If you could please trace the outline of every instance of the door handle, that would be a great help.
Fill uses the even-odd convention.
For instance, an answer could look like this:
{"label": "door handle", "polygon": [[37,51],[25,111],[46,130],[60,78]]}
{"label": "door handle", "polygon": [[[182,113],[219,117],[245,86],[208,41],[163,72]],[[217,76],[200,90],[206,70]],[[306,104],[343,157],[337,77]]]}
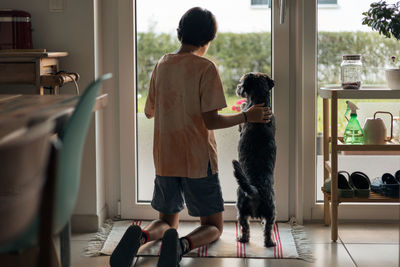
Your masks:
{"label": "door handle", "polygon": [[284,24],[285,20],[286,12],[286,0],[279,0],[279,8],[280,20],[280,24]]}

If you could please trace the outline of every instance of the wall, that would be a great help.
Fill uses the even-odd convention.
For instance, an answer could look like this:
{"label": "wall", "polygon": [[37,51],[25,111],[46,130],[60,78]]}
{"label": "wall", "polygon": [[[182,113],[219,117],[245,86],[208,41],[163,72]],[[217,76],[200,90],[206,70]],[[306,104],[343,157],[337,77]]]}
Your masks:
{"label": "wall", "polygon": [[[45,48],[49,51],[67,51],[70,55],[60,60],[60,69],[78,72],[81,77],[79,84],[82,90],[97,76],[102,73],[101,16],[101,2],[97,0],[87,1],[72,0],[64,1],[64,10],[60,12],[49,12],[49,1],[37,0],[1,0],[0,8],[7,8],[24,10],[30,13],[32,17],[33,37],[33,48]],[[73,228],[78,224],[85,226],[85,230],[96,230],[104,215],[105,195],[103,170],[102,154],[99,148],[103,146],[102,113],[101,111],[91,123],[85,145],[81,176],[81,182],[78,200],[73,219]],[[74,87],[70,86],[61,87],[61,93],[74,93]],[[3,85],[2,92],[5,90]]]}

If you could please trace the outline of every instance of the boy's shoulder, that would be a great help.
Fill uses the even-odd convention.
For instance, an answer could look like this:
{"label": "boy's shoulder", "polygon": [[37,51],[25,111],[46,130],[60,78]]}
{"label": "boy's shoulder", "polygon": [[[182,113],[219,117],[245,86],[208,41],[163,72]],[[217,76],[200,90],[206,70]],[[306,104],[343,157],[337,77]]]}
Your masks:
{"label": "boy's shoulder", "polygon": [[216,67],[215,63],[209,59],[199,56],[192,54],[188,53],[186,54],[166,54],[162,56],[158,62],[158,64],[162,64],[164,63],[166,64],[174,62],[178,60],[182,60],[182,59],[193,64],[194,64],[207,68],[211,66]]}

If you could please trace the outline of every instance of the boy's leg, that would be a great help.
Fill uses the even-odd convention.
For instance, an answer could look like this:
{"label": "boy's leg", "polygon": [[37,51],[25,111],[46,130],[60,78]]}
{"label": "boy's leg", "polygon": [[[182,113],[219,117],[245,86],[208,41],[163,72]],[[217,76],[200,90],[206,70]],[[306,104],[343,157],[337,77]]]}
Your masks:
{"label": "boy's leg", "polygon": [[160,212],[159,213],[159,219],[153,221],[148,225],[144,228],[143,232],[145,232],[147,236],[147,238],[146,242],[152,241],[153,240],[157,240],[162,238],[164,234],[164,232],[170,228],[174,228],[176,229],[178,228],[179,220],[179,213],[171,214],[164,214]]}
{"label": "boy's leg", "polygon": [[[184,243],[183,254],[187,253],[191,250],[212,242],[217,240],[221,235],[223,231],[223,211],[218,213],[214,214],[208,216],[200,217],[201,225],[186,236],[181,238],[183,245]],[[185,238],[188,242],[184,241]]]}

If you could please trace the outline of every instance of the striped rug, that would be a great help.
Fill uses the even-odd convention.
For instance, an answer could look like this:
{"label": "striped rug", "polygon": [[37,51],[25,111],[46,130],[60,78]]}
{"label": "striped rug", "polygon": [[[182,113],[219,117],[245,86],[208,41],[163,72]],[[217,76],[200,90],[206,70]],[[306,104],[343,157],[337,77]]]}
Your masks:
{"label": "striped rug", "polygon": [[[220,239],[213,243],[195,249],[186,255],[186,257],[221,257],[244,258],[273,258],[277,259],[288,258],[303,259],[308,260],[312,259],[303,231],[298,227],[296,229],[288,223],[276,223],[273,227],[273,238],[277,245],[275,247],[267,248],[263,246],[263,229],[261,223],[253,222],[250,225],[250,239],[249,243],[241,243],[237,241],[237,237],[241,234],[241,226],[236,222],[224,222],[224,231]],[[143,227],[150,222],[146,221],[134,220],[136,221],[114,221],[111,231],[102,248],[99,253],[105,255],[110,255],[118,243],[127,228],[131,224],[135,224]],[[161,241],[153,241],[142,246],[139,250],[138,256],[159,256]],[[184,236],[197,227],[200,223],[192,222],[181,222],[178,229],[179,236]]]}

